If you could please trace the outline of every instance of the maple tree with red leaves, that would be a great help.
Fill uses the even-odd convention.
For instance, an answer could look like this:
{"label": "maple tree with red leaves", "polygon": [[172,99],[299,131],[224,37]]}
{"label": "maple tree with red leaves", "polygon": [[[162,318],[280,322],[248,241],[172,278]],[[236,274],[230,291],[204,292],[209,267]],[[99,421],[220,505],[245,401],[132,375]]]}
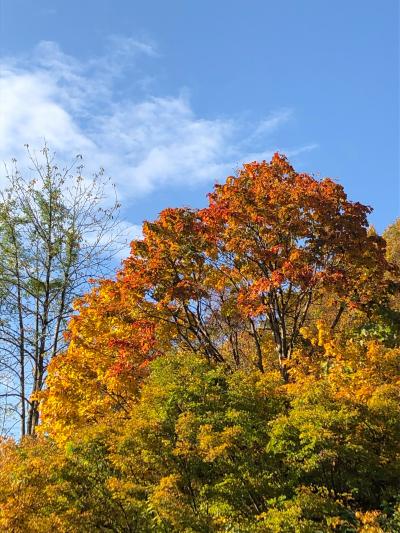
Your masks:
{"label": "maple tree with red leaves", "polygon": [[329,297],[329,310],[324,314],[331,317],[331,331],[336,328],[346,308],[370,311],[384,296],[385,274],[389,267],[385,257],[385,244],[382,238],[368,231],[367,216],[371,208],[348,200],[342,186],[329,179],[318,180],[307,174],[296,172],[283,155],[275,154],[271,162],[246,164],[236,177],[230,177],[209,195],[209,206],[203,209],[169,208],[162,211],[156,221],[144,223],[143,238],[131,242],[131,251],[115,281],[104,280],[77,303],[78,314],[71,320],[69,331],[70,344],[66,354],[52,362],[49,368],[48,388],[42,395],[42,417],[51,426],[73,427],[70,422],[84,425],[110,409],[123,415],[135,398],[150,361],[171,351],[182,350],[204,356],[210,362],[222,363],[232,368],[279,369],[285,382],[290,380],[290,362],[295,349],[306,342],[300,333],[311,313]]}
{"label": "maple tree with red leaves", "polygon": [[245,164],[237,177],[229,177],[225,184],[216,186],[206,209],[197,210],[184,208],[164,210],[155,222],[145,224],[143,241],[133,241],[131,253],[120,276],[128,300],[133,296],[146,317],[152,317],[171,339],[181,343],[191,350],[203,352],[208,358],[220,362],[232,359],[237,366],[245,359],[244,346],[251,344],[257,356],[255,363],[261,371],[266,366],[262,343],[267,332],[272,333],[283,374],[288,378],[286,367],[298,339],[300,329],[305,324],[311,306],[327,291],[336,295],[336,313],[331,327],[336,326],[346,306],[369,309],[376,301],[377,288],[382,286],[384,275],[388,267],[383,239],[367,232],[369,207],[348,200],[342,186],[329,179],[318,180],[307,174],[296,172],[283,155],[275,154],[271,162]]}

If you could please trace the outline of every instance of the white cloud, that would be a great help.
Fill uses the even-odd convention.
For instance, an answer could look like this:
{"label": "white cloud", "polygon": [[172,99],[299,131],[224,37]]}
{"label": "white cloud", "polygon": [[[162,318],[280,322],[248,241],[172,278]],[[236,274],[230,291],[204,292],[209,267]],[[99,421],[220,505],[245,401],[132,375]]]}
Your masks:
{"label": "white cloud", "polygon": [[[0,161],[23,157],[23,145],[27,143],[36,148],[41,148],[45,139],[60,159],[73,157],[77,153],[83,153],[91,171],[102,166],[115,182],[125,205],[130,198],[147,194],[157,187],[194,184],[205,180],[214,181],[233,171],[237,163],[248,159],[255,160],[269,155],[268,135],[291,118],[291,111],[286,109],[271,114],[239,138],[244,125],[236,120],[223,118],[205,119],[197,116],[192,108],[189,100],[183,93],[172,97],[155,97],[143,92],[143,78],[135,68],[135,62],[144,57],[150,58],[159,57],[154,44],[112,36],[108,42],[108,50],[105,55],[82,62],[63,53],[55,43],[42,41],[28,58],[4,58],[1,64],[0,95]],[[121,97],[115,86],[126,70],[130,69],[129,81],[132,91],[129,97]]]}
{"label": "white cloud", "polygon": [[[318,148],[318,143],[312,143],[296,148],[292,148],[282,149],[278,150],[289,158],[294,157],[303,153],[309,152]],[[275,150],[267,150],[265,151],[248,152],[244,156],[243,161],[261,161],[265,160],[269,161],[273,155]]]}
{"label": "white cloud", "polygon": [[42,145],[44,137],[55,150],[63,152],[69,148],[75,150],[80,149],[85,151],[94,147],[93,142],[82,130],[68,108],[63,105],[57,92],[57,85],[48,74],[40,72],[35,73],[11,71],[3,69],[0,85],[0,154],[2,159],[8,159],[21,151],[24,143],[31,143],[35,145]]}
{"label": "white cloud", "polygon": [[281,126],[286,123],[291,119],[293,115],[293,111],[290,109],[283,109],[276,111],[272,112],[269,116],[259,122],[253,134],[253,137],[259,137],[270,133],[274,131]]}
{"label": "white cloud", "polygon": [[[130,252],[130,243],[134,240],[141,240],[143,237],[143,229],[141,224],[132,224],[125,220],[121,220],[118,224],[112,231],[104,233],[98,243],[100,246],[104,245],[108,250],[112,249],[113,253],[112,260],[110,264],[110,274],[111,276],[115,270],[115,266],[119,266],[120,262],[128,257]],[[90,244],[94,244],[94,239],[97,235],[88,236],[87,241]]]}
{"label": "white cloud", "polygon": [[115,258],[118,263],[128,257],[130,252],[130,245],[131,241],[135,240],[139,240],[143,238],[143,230],[142,225],[136,224],[131,224],[126,222],[121,224],[121,233],[122,231],[121,240],[121,245]]}
{"label": "white cloud", "polygon": [[108,39],[109,46],[114,53],[114,61],[115,59],[115,55],[128,57],[132,57],[136,52],[142,53],[146,55],[156,57],[159,55],[156,47],[153,43],[140,41],[132,38],[123,37],[119,35],[111,35]]}

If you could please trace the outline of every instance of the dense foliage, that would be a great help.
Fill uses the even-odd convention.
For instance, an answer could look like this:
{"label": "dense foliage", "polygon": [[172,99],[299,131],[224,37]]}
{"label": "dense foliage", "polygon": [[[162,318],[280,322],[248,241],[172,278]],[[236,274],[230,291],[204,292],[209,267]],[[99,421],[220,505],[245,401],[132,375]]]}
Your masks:
{"label": "dense foliage", "polygon": [[158,532],[400,532],[400,351],[398,329],[398,223],[387,230],[387,257],[385,240],[367,227],[368,208],[348,200],[341,186],[328,179],[320,181],[295,171],[283,156],[275,155],[270,163],[251,163],[211,194],[209,206],[203,210],[166,209],[154,223],[145,223],[143,239],[132,242],[132,251],[115,280],[103,280],[75,304],[77,312],[69,324],[67,351],[53,359],[49,367],[46,390],[35,397],[41,404],[40,436],[0,444],[0,530],[19,532],[74,531]]}

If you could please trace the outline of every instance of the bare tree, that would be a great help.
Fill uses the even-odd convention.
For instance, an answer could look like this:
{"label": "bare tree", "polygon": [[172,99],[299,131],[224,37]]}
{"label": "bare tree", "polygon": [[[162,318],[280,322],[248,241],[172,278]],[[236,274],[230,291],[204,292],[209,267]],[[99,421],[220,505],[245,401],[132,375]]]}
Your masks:
{"label": "bare tree", "polygon": [[105,274],[112,264],[112,259],[121,249],[121,228],[118,215],[119,207],[114,188],[102,170],[90,179],[83,177],[84,166],[81,156],[77,156],[69,166],[61,169],[55,164],[54,157],[46,146],[37,154],[27,149],[30,163],[29,178],[18,171],[17,163],[14,159],[11,172],[7,172],[8,187],[0,193],[0,398],[2,409],[3,434],[19,419],[21,436],[34,433],[39,420],[38,402],[32,395],[43,388],[48,362],[65,348],[64,330],[72,311],[72,301],[84,292],[89,278],[97,278]]}

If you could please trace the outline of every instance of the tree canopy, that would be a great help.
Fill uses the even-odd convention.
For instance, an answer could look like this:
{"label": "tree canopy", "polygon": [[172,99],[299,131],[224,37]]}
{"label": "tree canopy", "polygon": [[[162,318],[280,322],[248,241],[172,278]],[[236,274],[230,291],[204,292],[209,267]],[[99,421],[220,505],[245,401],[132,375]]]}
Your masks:
{"label": "tree canopy", "polygon": [[296,172],[285,157],[276,153],[271,162],[251,163],[209,194],[209,205],[202,209],[166,208],[155,221],[144,223],[143,238],[132,241],[131,252],[114,279],[100,279],[90,291],[75,301],[75,313],[68,325],[65,350],[50,361],[45,389],[33,396],[40,405],[39,435],[16,442],[7,439],[0,444],[0,527],[12,531],[51,531],[180,532],[377,532],[389,533],[400,530],[400,423],[399,396],[400,340],[396,324],[399,278],[395,224],[385,232],[388,243],[368,226],[369,207],[349,200],[339,183]]}

